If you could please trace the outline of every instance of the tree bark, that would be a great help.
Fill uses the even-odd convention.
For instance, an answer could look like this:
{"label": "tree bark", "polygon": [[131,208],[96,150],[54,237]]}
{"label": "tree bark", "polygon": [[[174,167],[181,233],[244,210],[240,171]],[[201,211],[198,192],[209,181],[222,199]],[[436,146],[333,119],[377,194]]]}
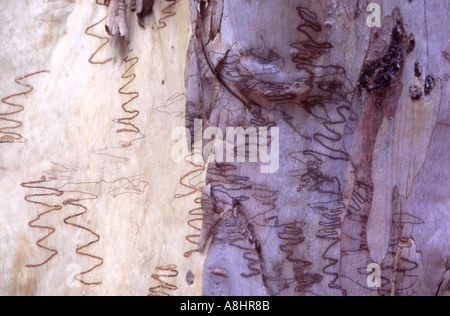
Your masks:
{"label": "tree bark", "polygon": [[[448,198],[439,192],[448,186],[445,120],[448,104],[446,89],[448,78],[448,36],[442,32],[436,22],[445,20],[449,13],[436,1],[392,2],[378,1],[382,9],[380,27],[371,28],[365,8],[360,1],[269,1],[265,2],[212,0],[197,13],[191,1],[193,29],[187,71],[188,81],[187,125],[195,135],[195,119],[203,119],[203,126],[218,126],[226,136],[226,127],[278,127],[280,135],[280,168],[275,174],[263,175],[254,163],[213,162],[208,165],[207,185],[202,198],[204,213],[200,250],[212,236],[204,269],[203,295],[432,295],[444,293],[449,260],[448,235]],[[380,285],[372,288],[368,281],[372,276],[371,264],[380,266]]]}
{"label": "tree bark", "polygon": [[[397,295],[449,295],[449,156],[450,118],[449,105],[450,51],[448,33],[442,25],[449,17],[449,5],[439,0],[388,1],[332,0],[232,0],[198,0],[113,1],[123,4],[117,21],[107,1],[35,0],[31,1],[0,1],[0,34],[3,41],[0,60],[0,295]],[[230,136],[232,127],[249,133],[243,144],[233,140],[220,142],[220,136]],[[110,37],[104,28],[108,22],[121,27],[112,33],[127,36],[127,47],[118,35]],[[252,151],[252,128],[258,136],[257,155]],[[365,9],[381,7],[380,18]],[[233,151],[244,153],[245,162],[239,162]],[[230,161],[218,159],[232,149]]]}

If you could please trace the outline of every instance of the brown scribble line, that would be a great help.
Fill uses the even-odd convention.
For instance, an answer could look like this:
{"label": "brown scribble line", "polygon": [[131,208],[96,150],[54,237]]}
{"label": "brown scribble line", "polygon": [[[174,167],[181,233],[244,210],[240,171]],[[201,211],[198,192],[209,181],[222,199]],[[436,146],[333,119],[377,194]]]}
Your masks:
{"label": "brown scribble line", "polygon": [[77,168],[68,167],[58,163],[52,162],[53,167],[49,170],[44,171],[44,174],[50,176],[49,178],[53,180],[69,180],[73,179],[72,175],[76,170],[77,172]]}
{"label": "brown scribble line", "polygon": [[309,204],[309,207],[316,213],[323,217],[319,224],[322,228],[315,234],[317,238],[329,241],[329,244],[325,251],[322,255],[322,259],[329,262],[322,270],[324,274],[329,276],[333,279],[328,284],[329,288],[341,290],[341,288],[339,280],[340,276],[337,272],[333,271],[333,268],[337,267],[339,263],[338,259],[332,256],[333,247],[338,246],[339,242],[340,242],[339,231],[342,225],[341,218],[341,214],[343,214],[345,210],[345,206],[341,201],[336,201],[334,208],[327,206],[327,203]]}
{"label": "brown scribble line", "polygon": [[[196,193],[202,194],[203,189],[202,180],[196,182],[195,179],[201,176],[205,172],[206,168],[203,164],[196,164],[188,160],[192,158],[194,154],[193,155],[185,157],[185,162],[192,166],[194,169],[188,172],[180,178],[179,182],[182,187],[189,189],[189,193],[177,194],[173,197],[176,199],[180,199],[188,197]],[[187,235],[185,238],[189,243],[195,245],[195,249],[184,252],[184,257],[188,258],[192,256],[193,253],[199,252],[198,248],[199,244],[201,228],[203,221],[203,216],[202,199],[201,196],[194,199],[194,203],[199,206],[188,211],[188,214],[194,218],[187,221],[187,225],[199,233]],[[161,113],[173,115],[174,114],[179,118],[185,118],[184,111],[173,111],[167,110],[174,104],[181,101],[186,100],[186,93],[176,93],[167,99],[168,104],[163,106],[156,107],[155,110]]]}
{"label": "brown scribble line", "polygon": [[71,221],[71,220],[84,215],[88,213],[88,209],[84,205],[80,204],[82,201],[89,200],[95,200],[98,198],[95,194],[79,191],[64,191],[64,193],[78,193],[83,195],[87,195],[91,196],[90,198],[76,199],[69,199],[63,202],[64,207],[65,206],[69,205],[81,208],[82,211],[74,215],[69,216],[64,219],[65,224],[85,231],[89,233],[95,237],[95,239],[81,246],[76,249],[76,253],[81,256],[84,256],[100,262],[89,269],[78,274],[74,276],[74,280],[75,279],[84,285],[88,286],[95,285],[100,285],[103,283],[101,281],[97,282],[88,282],[83,280],[82,277],[90,273],[96,269],[103,265],[103,258],[96,256],[84,251],[83,250],[99,242],[100,240],[100,235],[96,233],[92,230],[84,226],[75,223]]}
{"label": "brown scribble line", "polygon": [[64,193],[56,188],[48,187],[42,184],[50,182],[54,180],[47,180],[45,176],[40,179],[42,180],[23,183],[21,185],[22,187],[30,189],[40,189],[43,193],[47,191],[51,193],[45,193],[34,194],[28,195],[24,198],[26,202],[38,205],[43,206],[48,209],[45,212],[39,213],[37,217],[27,224],[32,228],[42,229],[50,232],[36,242],[37,247],[43,249],[52,253],[47,259],[42,262],[38,264],[27,264],[26,267],[29,268],[36,268],[41,267],[46,264],[55,257],[59,252],[55,249],[42,245],[42,242],[51,236],[56,230],[54,227],[37,225],[35,223],[39,221],[42,217],[49,214],[53,212],[60,211],[63,207],[60,205],[53,205],[42,202],[35,200],[35,198],[44,197],[56,196],[58,197],[63,195]]}
{"label": "brown scribble line", "polygon": [[23,92],[13,94],[6,97],[1,100],[1,103],[13,108],[15,110],[6,111],[4,112],[0,111],[0,121],[6,122],[12,124],[12,126],[9,126],[0,128],[0,135],[4,135],[0,137],[0,143],[9,143],[26,142],[27,140],[23,138],[21,134],[10,130],[19,129],[23,125],[21,121],[11,119],[6,117],[20,113],[24,110],[24,106],[20,104],[9,102],[10,99],[21,96],[25,96],[33,91],[34,89],[32,85],[21,82],[30,77],[43,73],[49,73],[49,70],[41,70],[39,71],[27,74],[21,77],[18,77],[14,80],[17,85],[27,88],[27,90]]}
{"label": "brown scribble line", "polygon": [[294,222],[287,224],[277,226],[277,236],[285,243],[279,246],[280,250],[286,254],[285,256],[286,260],[292,263],[294,267],[293,269],[295,273],[295,279],[298,285],[295,289],[296,292],[302,292],[309,289],[315,284],[320,283],[324,278],[319,274],[307,273],[306,269],[314,263],[301,258],[295,257],[295,249],[298,245],[303,244],[306,239],[304,236],[303,229],[306,223],[300,222]]}
{"label": "brown scribble line", "polygon": [[181,118],[183,119],[185,118],[185,114],[183,110],[175,111],[170,111],[169,109],[170,107],[178,102],[184,101],[185,102],[187,97],[186,93],[177,93],[167,99],[168,104],[163,106],[159,106],[155,108],[155,110],[161,113],[166,114],[175,114],[177,118]]}
{"label": "brown scribble line", "polygon": [[197,164],[190,161],[185,161],[187,162],[196,169],[192,170],[180,178],[179,182],[182,186],[191,190],[190,192],[183,194],[177,194],[176,193],[175,198],[183,198],[191,195],[196,193],[197,192],[202,192],[203,188],[198,186],[203,182],[193,183],[192,184],[193,179],[200,177],[202,173],[206,170],[206,167],[202,164]]}
{"label": "brown scribble line", "polygon": [[[74,183],[70,182],[64,184],[64,185],[58,188],[61,190],[65,187],[72,185],[78,186],[83,185],[93,185],[108,184],[113,185],[119,182],[124,182],[126,183],[107,192],[115,197],[120,195],[129,194],[143,194],[146,188],[150,183],[145,181],[140,180],[142,176],[137,174],[137,176],[125,177],[119,178],[112,181],[107,181],[109,180],[102,179],[98,181],[84,182],[78,182]],[[124,188],[126,192],[120,193],[115,193]],[[144,186],[141,190],[139,186],[144,183]],[[134,182],[139,180],[139,184],[137,186]],[[72,192],[70,191],[66,191],[62,190],[65,192]],[[80,193],[85,193],[84,191]]]}
{"label": "brown scribble line", "polygon": [[159,23],[158,27],[158,31],[159,30],[166,28],[168,24],[165,21],[176,15],[176,12],[173,10],[174,6],[181,0],[165,0],[167,4],[167,6],[162,9],[162,13],[164,14],[164,17],[160,18],[158,22]]}
{"label": "brown scribble line", "polygon": [[[127,182],[123,185],[114,189],[109,191],[109,194],[113,195],[115,197],[126,194],[144,194],[145,190],[149,184],[149,182],[143,181],[140,180],[142,176],[133,176],[135,177],[125,178],[121,178],[111,182],[103,181],[106,183],[115,184],[115,183],[124,181]],[[124,188],[126,192],[117,193],[115,193],[119,191]],[[134,180],[139,181],[139,184],[137,185],[133,182]],[[144,183],[144,187],[141,190],[140,185]]]}
{"label": "brown scribble line", "polygon": [[396,296],[396,292],[398,283],[398,276],[400,269],[403,250],[403,249],[412,247],[412,238],[410,238],[407,242],[399,241],[397,251],[395,254],[394,261],[394,268],[393,272],[392,281],[391,296]]}
{"label": "brown scribble line", "polygon": [[[176,285],[168,283],[167,281],[162,280],[162,278],[176,278],[178,275],[177,266],[173,264],[170,264],[166,266],[157,266],[156,271],[163,271],[157,274],[152,274],[151,278],[161,283],[157,286],[149,289],[150,293],[148,296],[172,296],[172,295],[163,291],[163,290],[174,291],[178,289]],[[169,271],[166,274],[165,271]]]}
{"label": "brown scribble line", "polygon": [[[206,168],[203,164],[196,164],[188,160],[190,156],[185,157],[185,161],[191,165],[194,169],[190,171],[180,178],[179,182],[181,186],[190,190],[188,193],[182,194],[177,194],[173,197],[176,199],[180,199],[191,196],[196,193],[200,193],[201,194],[203,190],[202,181],[198,181],[195,183],[191,183],[195,179],[199,177],[205,172]],[[200,233],[188,235],[184,238],[191,244],[195,245],[195,249],[188,251],[184,253],[184,257],[188,258],[194,253],[199,252],[198,248],[199,244],[200,235],[202,222],[203,222],[203,210],[202,206],[201,197],[194,198],[194,203],[199,206],[193,209],[189,209],[189,215],[195,217],[192,219],[187,221],[188,226]],[[195,225],[195,223],[200,222],[199,226]]]}
{"label": "brown scribble line", "polygon": [[[200,207],[189,210],[189,215],[195,217],[195,218],[190,220],[187,222],[190,227],[199,232],[198,234],[194,234],[188,235],[184,238],[190,243],[196,245],[196,249],[191,250],[184,253],[184,255],[187,259],[189,257],[194,253],[199,252],[198,247],[200,243],[199,242],[201,229],[203,221],[203,208],[201,207],[201,197],[200,197],[194,200],[194,204],[200,205]],[[198,223],[199,221],[199,225],[194,225],[194,223]]]}
{"label": "brown scribble line", "polygon": [[[312,87],[317,86],[317,92],[307,96],[299,104],[311,116],[321,121],[321,131],[315,133],[311,141],[318,145],[316,150],[305,150],[301,152],[290,153],[290,156],[301,164],[303,168],[292,171],[289,176],[298,177],[300,181],[298,192],[303,190],[316,191],[325,195],[333,194],[332,198],[324,197],[322,201],[309,205],[310,209],[320,217],[319,223],[320,227],[315,236],[327,243],[327,248],[321,255],[325,265],[322,269],[323,274],[330,278],[328,285],[330,289],[342,290],[340,280],[339,265],[340,258],[335,258],[332,254],[341,241],[340,232],[342,228],[341,215],[346,210],[342,200],[341,182],[338,177],[326,174],[322,167],[327,160],[335,160],[349,161],[350,157],[344,148],[334,147],[342,143],[344,136],[339,127],[347,123],[347,114],[351,112],[351,95],[353,88],[344,68],[338,65],[319,65],[315,63],[321,56],[329,53],[334,46],[328,42],[320,42],[316,40],[317,36],[322,30],[317,14],[304,7],[298,7],[297,10],[302,22],[297,29],[301,34],[302,40],[291,44],[291,48],[299,52],[291,58],[299,71],[303,71],[310,75],[310,79],[304,82]],[[322,281],[323,275],[309,275],[311,285]],[[318,76],[315,71],[325,69],[329,74],[322,76]],[[359,195],[352,198],[352,202],[362,201],[363,197]],[[296,157],[301,155],[305,155],[306,163]],[[324,114],[313,111],[319,107],[323,110]],[[329,183],[328,187],[323,186],[322,183]],[[304,290],[302,286],[295,290]],[[363,208],[357,204],[357,208]]]}
{"label": "brown scribble line", "polygon": [[107,19],[107,16],[106,16],[99,21],[86,28],[85,33],[87,35],[92,36],[103,41],[103,42],[97,49],[90,57],[89,59],[89,63],[94,64],[105,64],[113,60],[113,58],[109,58],[102,61],[93,61],[94,58],[99,52],[101,50],[109,43],[110,39],[109,37],[101,36],[90,32],[90,30],[94,28],[98,25],[103,22]]}
{"label": "brown scribble line", "polygon": [[126,63],[131,63],[126,69],[122,75],[121,78],[128,81],[118,90],[119,94],[125,96],[130,96],[132,97],[122,104],[122,108],[124,112],[131,115],[131,117],[126,117],[113,120],[116,123],[121,124],[126,126],[125,128],[119,129],[115,132],[120,133],[130,133],[141,134],[140,138],[134,140],[134,141],[145,137],[137,126],[129,122],[139,116],[140,112],[137,110],[130,110],[126,107],[132,102],[139,97],[139,92],[135,91],[129,92],[124,91],[137,77],[135,73],[129,73],[135,66],[139,61],[139,57],[131,57],[127,56],[122,60]]}
{"label": "brown scribble line", "polygon": [[43,172],[52,177],[48,178],[44,176],[39,181],[35,181],[26,183],[22,183],[21,186],[25,188],[47,190],[52,191],[57,193],[47,194],[34,194],[25,196],[25,201],[50,208],[50,209],[45,212],[41,213],[34,219],[27,224],[32,228],[36,228],[45,229],[51,231],[47,235],[37,241],[36,244],[38,247],[52,252],[52,255],[48,259],[43,262],[39,264],[30,265],[26,265],[26,267],[35,268],[40,267],[49,262],[52,258],[58,254],[57,250],[41,245],[44,240],[48,238],[56,231],[54,227],[35,225],[33,224],[41,219],[44,216],[52,212],[61,210],[63,206],[59,205],[51,205],[41,202],[33,200],[31,199],[36,197],[51,196],[62,196],[63,192],[58,190],[57,188],[50,188],[38,185],[40,184],[53,181],[59,179],[58,172],[72,172],[76,169],[68,168],[59,164],[53,163],[54,166],[63,168],[62,170],[54,169]]}
{"label": "brown scribble line", "polygon": [[[53,23],[59,22],[62,20],[48,19],[43,18],[47,15],[48,15],[53,12],[66,8],[71,4],[75,3],[74,0],[66,0],[67,3],[64,5],[53,8],[50,9],[40,14],[34,18],[37,22],[38,21]],[[56,0],[54,1],[46,1],[49,2],[56,2]]]}
{"label": "brown scribble line", "polygon": [[127,56],[122,60],[126,63],[131,63],[125,70],[121,77],[123,79],[128,81],[118,90],[118,94],[131,97],[120,106],[126,114],[130,114],[130,117],[124,117],[117,119],[113,119],[113,122],[125,126],[124,128],[120,128],[116,130],[116,134],[126,133],[137,134],[137,137],[128,141],[120,141],[118,146],[113,146],[94,151],[95,154],[112,158],[118,160],[110,163],[124,163],[130,161],[128,158],[107,153],[104,153],[111,150],[124,149],[131,147],[134,142],[144,139],[145,135],[141,133],[140,129],[133,123],[131,121],[137,118],[140,114],[140,110],[131,110],[127,108],[131,103],[139,97],[139,92],[135,91],[129,92],[125,91],[137,77],[135,73],[130,71],[136,66],[139,61],[139,57],[131,57]]}
{"label": "brown scribble line", "polygon": [[117,161],[111,161],[110,163],[112,164],[125,163],[129,161],[131,159],[124,157],[118,156],[106,153],[102,153],[109,150],[120,149],[122,149],[130,146],[121,146],[119,147],[105,147],[105,148],[93,151],[93,153],[98,155],[101,156],[109,157]]}

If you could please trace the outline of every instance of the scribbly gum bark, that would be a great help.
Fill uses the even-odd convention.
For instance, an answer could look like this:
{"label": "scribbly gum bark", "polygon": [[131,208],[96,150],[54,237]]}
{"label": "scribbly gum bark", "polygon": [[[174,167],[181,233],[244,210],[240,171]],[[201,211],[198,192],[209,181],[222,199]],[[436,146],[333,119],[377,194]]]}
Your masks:
{"label": "scribbly gum bark", "polygon": [[[127,7],[130,42],[128,47],[106,33],[105,26],[110,7],[105,0],[31,0],[27,1],[0,1],[0,33],[3,43],[0,53],[0,295],[134,295],[201,295],[202,254],[183,255],[194,247],[185,239],[197,232],[190,225],[190,209],[196,208],[193,194],[180,183],[180,178],[192,171],[187,163],[176,163],[171,159],[172,131],[185,123],[181,117],[184,107],[184,68],[190,32],[189,7],[187,1],[179,1],[168,10],[169,1],[155,1],[152,13],[143,19],[146,28],[140,27],[131,6]],[[160,18],[167,25],[158,30]]]}
{"label": "scribbly gum bark", "polygon": [[[442,112],[447,113],[449,104],[444,92],[448,81],[448,55],[444,49],[448,40],[436,21],[448,19],[437,1],[417,1],[396,3],[377,1],[382,7],[381,28],[369,28],[366,22],[368,14],[360,1],[234,1],[212,0],[198,12],[195,1],[191,1],[191,16],[194,33],[191,41],[186,72],[188,93],[186,123],[194,136],[194,119],[202,119],[205,126],[218,126],[226,134],[225,127],[276,127],[280,129],[280,168],[275,174],[261,174],[257,163],[210,163],[202,202],[204,215],[200,249],[212,238],[204,268],[204,294],[267,295],[407,295],[444,293],[449,258],[448,235],[448,198],[437,193],[448,186],[448,155],[435,155],[435,144],[441,143],[441,151],[447,149]],[[381,288],[369,288],[367,267],[372,263],[380,264],[382,273]],[[411,95],[411,87],[424,91],[419,99]],[[423,195],[424,181],[436,192]],[[418,62],[426,71],[420,76],[414,69]],[[429,94],[427,81],[435,87]]]}
{"label": "scribbly gum bark", "polygon": [[[448,190],[450,183],[450,49],[448,29],[450,2],[439,0],[113,0],[0,0],[0,201],[0,295],[337,295],[450,295],[450,206]],[[263,173],[261,168],[270,164],[259,162],[218,162],[205,150],[206,163],[190,156],[212,147],[205,134],[218,126],[226,137],[228,127],[269,131],[267,138],[273,152],[279,139],[279,161],[274,173]],[[368,27],[367,4],[381,5],[380,27]],[[367,266],[380,266],[381,287],[369,287],[376,277]],[[188,152],[186,126],[192,139],[201,141]]]}

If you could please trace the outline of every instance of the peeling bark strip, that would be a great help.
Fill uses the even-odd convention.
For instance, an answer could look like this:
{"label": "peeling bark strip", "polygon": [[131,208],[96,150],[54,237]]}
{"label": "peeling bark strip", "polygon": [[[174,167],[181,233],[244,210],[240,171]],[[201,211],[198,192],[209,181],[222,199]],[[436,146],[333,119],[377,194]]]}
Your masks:
{"label": "peeling bark strip", "polygon": [[127,6],[124,0],[111,0],[109,4],[109,13],[105,28],[107,33],[111,36],[119,35],[124,41],[128,46],[129,42],[129,32],[127,24]]}
{"label": "peeling bark strip", "polygon": [[136,12],[138,19],[139,25],[142,27],[144,27],[143,20],[142,20],[147,14],[151,13],[153,7],[154,1],[155,0],[136,0],[135,5]]}
{"label": "peeling bark strip", "polygon": [[[372,289],[367,286],[367,273],[365,268],[375,261],[371,257],[368,242],[368,225],[372,211],[372,204],[374,196],[373,163],[376,147],[377,137],[384,119],[392,119],[395,115],[403,87],[400,80],[403,71],[408,43],[399,9],[397,7],[394,11],[390,23],[385,23],[385,33],[390,34],[390,44],[383,56],[372,61],[365,62],[359,80],[360,87],[365,89],[368,94],[363,94],[361,100],[363,108],[357,133],[361,135],[361,147],[355,146],[351,154],[351,160],[355,168],[356,183],[346,215],[343,223],[341,245],[342,254],[341,267],[341,274],[343,278],[343,291],[349,295],[370,295],[372,291],[384,295],[396,292],[399,272],[398,268],[401,252],[391,248],[382,265],[383,274],[382,285],[380,289]],[[391,234],[392,246],[403,245],[401,240],[402,236],[401,229],[395,230],[397,224],[393,221]],[[369,60],[376,54],[376,50],[382,45],[380,38],[372,38],[367,56]],[[402,226],[404,217],[392,218]],[[394,257],[398,265],[392,273]],[[398,188],[395,193],[398,201]],[[415,270],[416,265],[407,271]],[[358,265],[356,270],[354,264]]]}
{"label": "peeling bark strip", "polygon": [[177,290],[179,288],[174,284],[171,283],[177,283],[174,281],[169,281],[170,278],[172,280],[177,278],[179,273],[177,269],[177,266],[173,264],[170,264],[166,266],[159,266],[154,270],[159,271],[151,275],[151,278],[159,283],[158,285],[150,288],[149,290],[150,294],[147,296],[172,296],[172,292]]}
{"label": "peeling bark strip", "polygon": [[[119,35],[128,47],[130,41],[127,17],[127,7],[126,0],[108,0],[104,2],[105,5],[109,3],[109,12],[108,17],[105,28],[107,33],[111,36]],[[154,0],[135,0],[131,5],[131,10],[136,11],[137,16],[139,25],[144,28],[143,17],[152,12]]]}

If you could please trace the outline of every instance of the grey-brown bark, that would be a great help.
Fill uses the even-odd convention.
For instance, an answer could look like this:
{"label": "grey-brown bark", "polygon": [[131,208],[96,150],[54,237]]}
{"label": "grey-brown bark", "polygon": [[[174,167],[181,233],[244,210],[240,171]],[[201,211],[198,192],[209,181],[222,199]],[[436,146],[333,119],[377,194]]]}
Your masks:
{"label": "grey-brown bark", "polygon": [[[107,33],[112,36],[119,35],[127,46],[129,44],[130,38],[127,16],[127,4],[126,0],[107,0],[102,4],[109,5],[109,12],[108,17],[105,28]],[[151,12],[154,4],[154,0],[134,0],[131,4],[131,10],[135,11],[137,16],[138,22],[141,27],[144,27],[143,20],[142,22],[143,17]]]}
{"label": "grey-brown bark", "polygon": [[[429,0],[397,3],[377,0],[382,9],[381,27],[369,28],[364,5],[359,1],[233,1],[213,0],[197,9],[197,2],[191,0],[193,31],[187,67],[188,102],[186,111],[187,127],[195,134],[194,120],[202,119],[205,127],[218,126],[226,135],[226,127],[278,127],[280,132],[280,168],[275,174],[261,174],[258,164],[210,162],[208,169],[207,184],[202,201],[204,216],[200,250],[212,236],[204,271],[204,294],[267,295],[422,295],[448,294],[449,232],[449,201],[444,192],[449,186],[448,133],[448,36],[438,25],[448,18],[448,11],[441,9],[442,2]],[[371,288],[368,284],[368,266],[373,263],[381,266],[381,287]]]}

